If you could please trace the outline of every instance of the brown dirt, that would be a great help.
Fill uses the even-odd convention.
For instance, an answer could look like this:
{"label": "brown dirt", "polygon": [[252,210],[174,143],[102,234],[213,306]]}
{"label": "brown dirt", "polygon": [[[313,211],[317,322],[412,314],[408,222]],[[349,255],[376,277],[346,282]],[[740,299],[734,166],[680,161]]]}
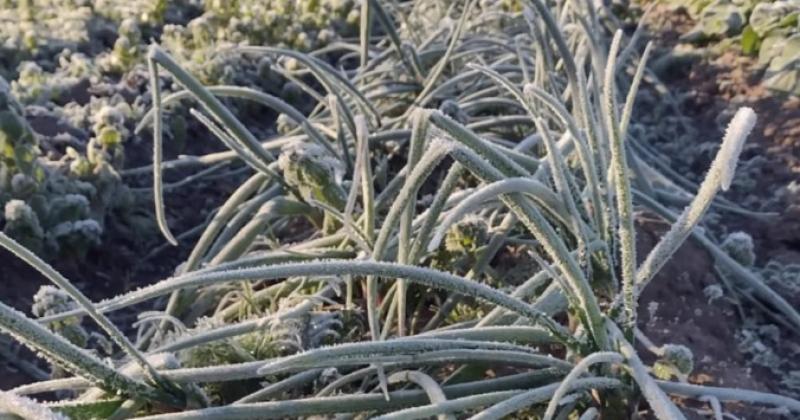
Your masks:
{"label": "brown dirt", "polygon": [[[680,99],[680,110],[696,134],[697,145],[722,138],[724,126],[739,106],[750,106],[760,118],[739,162],[758,156],[765,158],[756,170],[746,172],[755,183],[754,187],[743,190],[734,188],[724,196],[753,210],[777,212],[778,216],[766,221],[724,213],[713,227],[717,233],[744,231],[752,236],[756,245],[757,267],[769,261],[800,262],[800,192],[788,190],[784,187],[800,180],[800,98],[776,95],[760,85],[762,70],[754,58],[745,56],[736,48],[726,48],[722,51],[700,48],[698,58],[688,61],[663,79],[672,94]],[[658,345],[666,343],[685,344],[695,353],[695,373],[689,378],[692,383],[734,387],[780,393],[779,378],[767,369],[751,364],[750,356],[738,350],[736,334],[744,322],[732,300],[726,296],[709,304],[702,290],[709,285],[719,284],[709,255],[698,245],[688,241],[643,293],[639,308],[640,328]],[[694,25],[686,13],[658,4],[646,23],[657,52],[652,62],[675,48],[685,52],[685,46],[679,44],[679,37]],[[640,221],[638,238],[641,259],[668,226],[654,217],[645,215]],[[696,181],[701,179],[715,153],[714,149],[693,154],[688,162],[679,162],[690,169],[688,176]],[[725,409],[743,419],[774,418],[778,415],[751,406],[725,404]],[[790,348],[797,345],[798,337],[781,330],[781,341],[788,343],[775,351],[790,364],[789,370],[800,368]],[[794,306],[800,307],[800,297],[779,292]],[[652,317],[648,309],[652,301],[657,304]],[[687,158],[683,156],[668,156],[674,162]],[[746,303],[742,303],[746,314],[754,312]]]}
{"label": "brown dirt", "polygon": [[[738,107],[747,106],[753,108],[758,116],[758,121],[739,162],[759,156],[765,159],[758,172],[747,174],[755,178],[755,187],[748,191],[733,190],[725,194],[726,198],[756,210],[779,212],[778,217],[765,221],[726,215],[723,221],[729,231],[742,230],[753,236],[761,265],[772,259],[788,262],[800,262],[800,191],[780,191],[791,182],[800,182],[800,98],[771,92],[760,84],[763,68],[759,67],[756,58],[745,56],[735,46],[724,48],[724,52],[700,49],[702,58],[688,64],[677,74],[665,81],[672,92],[682,98],[682,111],[691,121],[700,143],[722,138],[723,130],[718,121],[727,122]],[[657,50],[666,52],[678,46],[678,36],[688,31],[693,24],[689,16],[679,10],[673,10],[664,5],[658,5],[648,19],[648,26]],[[707,168],[713,153],[701,153],[689,165],[699,178]],[[767,208],[756,208],[780,194],[782,199],[769,204]]]}
{"label": "brown dirt", "polygon": [[[729,52],[714,60],[703,77],[707,80],[716,82],[719,88],[716,101],[705,108],[705,116],[727,103],[752,107],[760,118],[753,135],[749,141],[751,145],[744,159],[754,156],[764,156],[766,160],[757,180],[754,197],[758,199],[769,199],[782,187],[800,179],[800,98],[794,97],[782,98],[771,93],[747,75],[758,71],[752,58],[739,56]],[[727,223],[751,234],[758,246],[762,263],[772,259],[800,262],[800,194],[788,194],[779,205],[770,209],[779,213],[778,218],[765,222],[736,218],[731,218]],[[734,192],[728,196],[733,200],[748,200],[753,198]]]}
{"label": "brown dirt", "polygon": [[[715,386],[737,387],[766,392],[778,392],[775,378],[764,368],[752,368],[747,365],[748,356],[737,349],[736,332],[742,321],[733,303],[724,297],[710,304],[703,291],[707,286],[719,283],[714,273],[712,257],[698,244],[687,241],[642,293],[638,313],[640,330],[658,346],[669,344],[683,344],[693,351],[695,368],[689,379],[691,383]],[[664,233],[670,226],[654,214],[645,213],[638,216],[637,242],[638,260],[642,261]],[[733,412],[742,418],[766,418],[764,411],[756,407],[726,404],[725,409]],[[651,364],[656,358],[640,345],[639,349],[645,363]],[[684,407],[698,408],[703,406],[685,400]]]}

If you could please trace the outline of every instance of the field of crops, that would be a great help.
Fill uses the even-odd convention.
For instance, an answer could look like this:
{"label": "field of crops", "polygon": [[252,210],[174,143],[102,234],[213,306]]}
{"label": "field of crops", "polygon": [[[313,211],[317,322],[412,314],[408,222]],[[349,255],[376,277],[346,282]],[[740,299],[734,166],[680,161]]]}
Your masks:
{"label": "field of crops", "polygon": [[0,419],[501,419],[796,419],[800,411],[800,1],[732,0],[0,0],[0,372]]}

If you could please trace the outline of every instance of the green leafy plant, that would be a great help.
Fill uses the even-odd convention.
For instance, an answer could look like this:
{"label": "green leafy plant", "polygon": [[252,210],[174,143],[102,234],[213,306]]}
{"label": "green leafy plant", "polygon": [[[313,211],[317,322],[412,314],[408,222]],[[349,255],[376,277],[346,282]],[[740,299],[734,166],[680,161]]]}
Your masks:
{"label": "green leafy plant", "polygon": [[[14,396],[91,388],[76,399],[49,404],[53,412],[74,415],[74,403],[98,410],[98,403],[114,401],[112,418],[231,419],[350,415],[390,419],[470,417],[489,420],[523,412],[532,417],[625,418],[645,409],[660,419],[685,419],[684,411],[669,396],[718,401],[745,401],[800,413],[800,401],[774,394],[669,381],[674,375],[683,380],[694,367],[691,349],[677,344],[652,345],[659,361],[647,367],[633,343],[648,340],[637,328],[637,304],[641,295],[682,243],[691,238],[706,248],[737,290],[770,307],[788,329],[800,330],[800,313],[698,226],[720,192],[731,186],[739,155],[757,117],[750,108],[741,108],[731,121],[721,147],[694,199],[682,210],[660,200],[664,191],[686,191],[673,173],[662,173],[643,157],[629,128],[650,47],[640,57],[618,29],[611,38],[602,11],[580,2],[562,2],[556,7],[539,0],[510,4],[472,1],[447,8],[437,2],[362,2],[359,38],[330,46],[343,52],[330,63],[317,55],[274,46],[231,46],[227,54],[293,61],[295,82],[316,101],[308,115],[276,96],[248,87],[208,86],[156,44],[145,55],[151,79],[152,111],[145,114],[138,130],[151,126],[154,138],[153,164],[136,172],[152,172],[156,217],[166,240],[178,244],[167,217],[163,171],[237,160],[251,173],[206,224],[187,261],[169,278],[94,304],[64,278],[8,236],[0,234],[0,243],[39,270],[77,303],[42,312],[36,322],[0,304],[0,327],[75,376],[38,382],[11,390]],[[200,157],[163,160],[165,104],[192,100],[191,115],[229,150]],[[72,325],[83,315],[94,320],[121,350],[110,366],[42,326]],[[647,207],[673,223],[671,228],[637,266],[634,206]],[[256,103],[282,114],[280,133],[261,141],[222,99]],[[112,324],[106,313],[137,307],[147,301],[159,301],[156,312],[140,313],[134,341]],[[504,259],[528,278],[515,284],[497,272]],[[207,2],[221,17],[235,13],[234,3]],[[162,98],[162,78],[169,76],[180,90]],[[312,12],[318,2],[301,3]],[[496,18],[515,25],[495,25]]]}

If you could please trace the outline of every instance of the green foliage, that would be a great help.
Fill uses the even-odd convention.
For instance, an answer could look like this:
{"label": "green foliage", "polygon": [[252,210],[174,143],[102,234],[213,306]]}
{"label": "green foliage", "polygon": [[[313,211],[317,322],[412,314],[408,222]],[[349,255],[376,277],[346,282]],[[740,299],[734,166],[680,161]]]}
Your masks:
{"label": "green foliage", "polygon": [[[53,286],[42,286],[34,296],[31,311],[33,315],[39,318],[50,316],[75,309],[77,306],[67,293]],[[82,317],[77,316],[55,322],[48,325],[51,330],[61,335],[69,341],[79,347],[83,348],[87,347],[89,335],[87,331],[81,327],[81,323]]]}
{"label": "green foliage", "polygon": [[0,62],[4,68],[6,77],[21,61],[40,58],[48,62],[47,56],[51,57],[65,49],[75,50],[88,46],[93,28],[92,21],[92,8],[82,2],[62,1],[21,0],[4,5],[0,9],[0,19],[9,23],[0,27],[0,45],[2,45],[3,58]]}
{"label": "green foliage", "polygon": [[[0,116],[0,149],[4,151],[0,159],[0,203],[5,204],[10,200],[22,200],[33,212],[33,216],[15,221],[6,220],[5,232],[22,241],[49,258],[60,256],[83,258],[90,249],[100,243],[107,215],[116,209],[128,207],[131,199],[126,187],[122,184],[117,171],[124,163],[124,143],[132,136],[126,126],[135,113],[120,95],[110,99],[93,97],[85,106],[72,101],[62,108],[53,103],[63,101],[75,86],[101,75],[93,60],[83,54],[66,51],[58,56],[58,66],[52,74],[33,62],[23,62],[20,66],[19,77],[9,86],[3,82]],[[25,117],[51,120],[61,130],[68,129],[55,135],[43,135],[34,131]],[[55,156],[41,157],[43,144],[49,150],[56,149]],[[82,144],[75,134],[87,130],[90,137]],[[122,25],[123,29],[131,33],[130,25]],[[52,146],[60,142],[67,146]],[[12,217],[21,216],[17,211]],[[17,203],[12,208],[21,208]]]}
{"label": "green foliage", "polygon": [[37,215],[24,201],[18,200],[11,200],[6,203],[4,216],[6,223],[5,222],[4,232],[9,235],[18,239],[22,245],[36,252],[41,252],[44,246],[45,236]]}
{"label": "green foliage", "polygon": [[[719,270],[737,278],[730,293],[745,293],[784,318],[788,328],[800,329],[800,313],[742,264],[749,243],[736,235],[722,246],[697,227],[721,190],[730,188],[743,143],[755,124],[754,111],[743,107],[731,121],[718,154],[699,189],[689,192],[679,175],[653,167],[636,136],[627,136],[647,59],[646,48],[631,82],[621,70],[635,54],[618,31],[606,52],[606,21],[573,2],[450,2],[448,6],[433,2],[235,1],[208,0],[191,21],[164,26],[160,43],[147,49],[153,113],[146,113],[141,104],[106,97],[72,110],[69,117],[90,131],[86,153],[67,148],[62,177],[17,177],[15,191],[32,197],[60,186],[59,199],[13,201],[12,212],[28,236],[59,237],[73,249],[86,245],[96,197],[114,197],[115,168],[123,164],[124,148],[134,133],[127,121],[142,118],[136,133],[153,123],[153,166],[126,170],[128,174],[152,173],[156,216],[165,238],[174,243],[165,212],[163,171],[209,165],[180,182],[188,183],[229,165],[251,174],[210,219],[189,259],[168,278],[95,304],[89,301],[69,281],[3,234],[0,242],[68,293],[49,288],[37,294],[36,323],[0,304],[0,327],[76,376],[68,381],[46,381],[12,390],[20,394],[95,386],[82,394],[80,402],[126,398],[110,417],[193,418],[333,417],[339,415],[390,418],[475,415],[485,419],[513,415],[626,417],[637,414],[640,400],[660,419],[683,419],[682,411],[666,394],[748,401],[800,411],[800,400],[770,394],[656,381],[654,377],[685,378],[695,368],[691,350],[679,345],[650,346],[660,359],[650,369],[636,352],[636,308],[640,294],[687,238],[697,240],[714,256]],[[163,162],[162,133],[177,101],[192,99],[190,135],[218,140],[227,151]],[[126,352],[107,365],[40,324],[67,336],[86,313]],[[647,207],[675,223],[640,265],[636,264],[633,204]],[[149,24],[124,22],[111,57],[115,74],[140,75],[138,39]],[[104,313],[137,310],[153,299],[158,311],[139,314],[135,343],[128,340]],[[39,79],[18,88],[40,103],[56,101]],[[61,66],[105,78],[112,74],[103,66]],[[319,39],[324,29],[340,31],[339,43],[328,44]],[[171,9],[159,2],[149,21],[168,17]],[[357,41],[339,26],[353,28],[364,16]],[[269,132],[250,127],[272,120]],[[203,82],[241,84],[247,86],[204,86]],[[630,86],[623,104],[617,86]],[[668,200],[676,192],[693,200]],[[255,119],[247,110],[259,106]]]}
{"label": "green foliage", "polygon": [[455,253],[475,253],[479,247],[487,241],[488,237],[488,227],[484,219],[476,215],[465,218],[449,229],[445,238],[445,249],[450,252]]}
{"label": "green foliage", "polygon": [[117,411],[124,402],[122,399],[109,399],[105,400],[84,402],[61,402],[48,406],[55,412],[62,414],[71,420],[87,420],[109,418]]}
{"label": "green foliage", "polygon": [[743,53],[749,55],[753,55],[758,52],[760,48],[761,40],[759,36],[752,27],[753,26],[749,25],[744,28],[742,35],[742,41],[741,39],[742,51]]}
{"label": "green foliage", "polygon": [[142,35],[138,24],[134,19],[128,18],[121,22],[118,31],[119,35],[115,42],[111,53],[110,66],[118,71],[123,72],[131,69],[136,63],[141,62],[143,54]]}
{"label": "green foliage", "polygon": [[[358,20],[358,11],[353,0],[271,0],[267,1],[255,0],[221,1],[209,0],[204,2],[204,13],[183,25],[164,25],[160,43],[204,83],[215,84],[232,84],[239,78],[245,77],[241,70],[257,64],[243,57],[219,52],[237,45],[264,45],[286,47],[303,51],[308,51],[325,46],[339,38],[354,35]],[[280,88],[271,85],[271,89]]]}
{"label": "green foliage", "polygon": [[0,151],[2,151],[0,163],[0,185],[4,191],[8,191],[11,186],[12,179],[15,175],[20,174],[39,182],[42,176],[42,171],[35,160],[39,156],[38,142],[36,137],[27,121],[22,116],[22,107],[13,95],[9,86],[4,80],[0,79]]}
{"label": "green foliage", "polygon": [[720,41],[733,37],[738,37],[743,54],[758,56],[758,62],[767,69],[763,78],[763,84],[770,89],[785,93],[800,94],[800,38],[798,22],[800,15],[800,3],[796,0],[758,1],[746,0],[719,0],[711,1],[677,0],[671,3],[687,8],[690,14],[697,22],[694,28],[682,38],[687,41],[705,43],[711,41]]}
{"label": "green foliage", "polygon": [[706,4],[700,2],[696,2],[692,5],[699,11],[696,16],[697,24],[689,33],[684,35],[684,39],[689,39],[695,41],[699,41],[716,40],[741,33],[746,24],[746,14],[749,10],[747,7],[747,2],[738,2],[734,0],[715,0]]}
{"label": "green foliage", "polygon": [[800,12],[798,9],[799,3],[794,0],[782,0],[771,2],[758,2],[753,9],[749,21],[752,29],[759,37],[764,38],[770,33],[791,32],[793,27],[796,27],[798,16]]}
{"label": "green foliage", "polygon": [[[36,184],[26,180],[20,173],[15,176],[17,188],[11,191],[21,191],[20,185],[27,185],[24,190],[34,192],[23,195],[24,199],[12,199],[6,202],[4,218],[5,223],[4,232],[39,254],[50,257],[59,255],[81,260],[90,249],[100,244],[103,230],[102,226],[96,219],[90,206],[91,202],[89,197],[96,202],[98,190],[90,184],[58,174],[49,175],[43,182]],[[118,196],[112,196],[109,200],[114,200]]]}
{"label": "green foliage", "polygon": [[[158,38],[206,82],[253,83],[292,99],[302,96],[295,83],[286,84],[281,72],[270,60],[254,60],[238,55],[227,55],[219,51],[239,43],[282,45],[310,50],[352,34],[359,14],[351,1],[206,2],[149,0],[117,1],[36,0],[11,2],[0,7],[0,17],[9,22],[0,32],[3,54],[0,64],[12,81],[0,85],[0,206],[13,199],[25,201],[34,215],[7,225],[5,230],[49,258],[62,257],[83,258],[89,250],[99,244],[109,217],[117,218],[115,225],[136,230],[142,228],[132,210],[132,196],[118,174],[125,164],[125,149],[135,135],[129,129],[138,119],[148,100],[129,96],[138,89],[147,42]],[[87,199],[92,214],[58,219],[59,211],[49,212],[49,202],[58,202],[64,194],[81,194]],[[180,149],[187,139],[186,111],[178,108],[169,120],[167,138]],[[35,133],[28,122],[33,113],[54,123],[57,135]],[[101,87],[102,93],[83,99],[88,85]]]}
{"label": "green foliage", "polygon": [[300,193],[303,200],[315,200],[339,210],[344,210],[346,194],[341,185],[341,180],[343,168],[337,159],[326,152],[322,147],[315,144],[295,142],[289,145],[283,149],[278,161],[287,184],[297,189]]}
{"label": "green foliage", "polygon": [[655,376],[661,379],[668,380],[675,376],[681,379],[685,379],[691,374],[694,369],[694,358],[690,349],[683,345],[667,344],[660,348],[660,357],[653,366],[653,372]]}

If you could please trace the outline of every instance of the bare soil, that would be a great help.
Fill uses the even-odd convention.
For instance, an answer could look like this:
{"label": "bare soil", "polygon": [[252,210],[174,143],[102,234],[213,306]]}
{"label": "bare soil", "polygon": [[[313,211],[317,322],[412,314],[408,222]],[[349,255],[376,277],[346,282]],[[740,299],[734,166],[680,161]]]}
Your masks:
{"label": "bare soil", "polygon": [[[699,245],[690,241],[682,246],[672,259],[642,293],[638,312],[639,326],[643,333],[658,346],[665,344],[683,344],[693,351],[695,370],[689,378],[690,383],[716,386],[737,387],[766,392],[779,392],[775,379],[767,369],[748,366],[748,355],[737,349],[736,332],[742,322],[734,304],[724,297],[710,304],[702,291],[708,286],[720,283],[714,274],[712,257]],[[637,240],[638,258],[641,262],[658,240],[668,229],[669,225],[655,215],[643,212],[638,219]],[[726,409],[735,413],[741,418],[752,419],[770,418],[762,409],[740,405],[735,406],[726,405]],[[652,363],[657,359],[640,344],[639,349],[645,363]],[[700,409],[699,405],[686,401],[687,405]],[[697,413],[698,418],[706,418]]]}
{"label": "bare soil", "polygon": [[[713,227],[719,234],[743,230],[753,237],[757,256],[756,266],[762,266],[772,259],[785,263],[800,263],[800,195],[786,186],[800,180],[800,98],[776,94],[760,85],[762,70],[753,57],[744,56],[738,48],[726,48],[721,52],[710,47],[696,49],[698,57],[682,62],[662,79],[673,95],[680,99],[679,110],[696,133],[697,153],[667,157],[689,168],[687,176],[696,181],[701,180],[716,150],[703,151],[702,143],[722,139],[724,126],[738,107],[747,106],[753,108],[759,118],[740,162],[759,156],[764,158],[755,169],[749,169],[746,174],[755,185],[746,189],[733,188],[725,197],[752,210],[775,212],[777,216],[763,220],[739,215],[723,214]],[[738,350],[736,333],[745,322],[733,301],[726,296],[710,304],[703,292],[708,285],[721,284],[714,271],[711,256],[698,244],[687,242],[643,293],[639,309],[640,328],[658,345],[666,343],[684,344],[694,352],[696,369],[689,379],[693,383],[744,388],[781,394],[778,377],[767,369],[751,363],[751,356]],[[679,37],[693,26],[691,18],[683,11],[662,5],[656,5],[646,22],[649,36],[657,48],[653,61],[676,48],[685,52],[686,46],[679,46]],[[643,214],[639,221],[637,241],[641,259],[669,227],[656,216]],[[780,347],[776,351],[788,364],[790,370],[800,369],[795,357],[798,337],[782,329]],[[726,404],[724,408],[742,419],[780,418],[777,414],[750,406]],[[779,289],[785,299],[800,308],[800,297]],[[742,301],[745,317],[755,311]]]}

